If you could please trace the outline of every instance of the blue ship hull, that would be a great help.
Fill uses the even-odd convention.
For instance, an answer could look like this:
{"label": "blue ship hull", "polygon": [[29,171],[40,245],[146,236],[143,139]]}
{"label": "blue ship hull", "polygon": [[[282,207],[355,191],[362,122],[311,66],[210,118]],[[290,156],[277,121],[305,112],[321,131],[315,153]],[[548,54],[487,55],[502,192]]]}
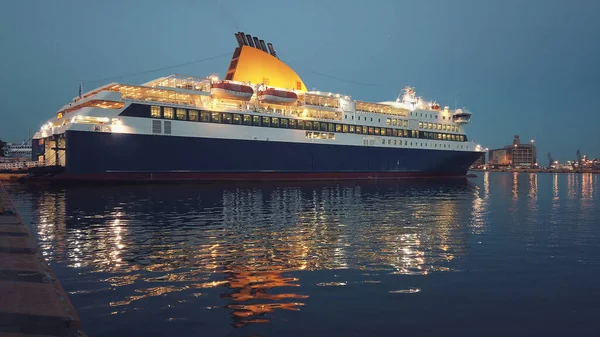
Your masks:
{"label": "blue ship hull", "polygon": [[62,178],[77,179],[158,180],[269,180],[332,179],[390,179],[406,177],[456,177],[465,176],[471,164],[480,156],[478,152],[340,145],[204,138],[106,133],[96,132],[66,131],[66,166]]}

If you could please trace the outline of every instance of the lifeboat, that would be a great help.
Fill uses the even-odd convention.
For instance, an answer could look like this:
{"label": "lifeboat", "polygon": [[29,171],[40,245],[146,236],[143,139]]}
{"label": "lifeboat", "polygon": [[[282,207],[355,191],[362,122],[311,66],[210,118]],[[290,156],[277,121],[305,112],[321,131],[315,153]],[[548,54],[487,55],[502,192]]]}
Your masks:
{"label": "lifeboat", "polygon": [[432,110],[436,111],[440,110],[440,105],[436,103],[433,103],[433,105],[431,107]]}
{"label": "lifeboat", "polygon": [[254,92],[251,86],[246,85],[227,82],[217,82],[211,84],[210,92],[212,97],[216,98],[249,101],[252,96]]}
{"label": "lifeboat", "polygon": [[291,91],[269,88],[258,91],[258,98],[260,102],[267,103],[285,105],[289,105],[294,103],[298,98],[297,94]]}

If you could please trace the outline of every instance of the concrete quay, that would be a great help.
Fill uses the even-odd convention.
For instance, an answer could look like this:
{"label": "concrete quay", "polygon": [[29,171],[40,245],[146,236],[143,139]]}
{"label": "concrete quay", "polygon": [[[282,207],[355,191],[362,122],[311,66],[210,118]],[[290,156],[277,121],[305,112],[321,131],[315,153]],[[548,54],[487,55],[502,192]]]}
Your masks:
{"label": "concrete quay", "polygon": [[28,229],[12,202],[4,187],[0,181],[0,337],[39,336],[86,336],[80,329],[80,321],[79,317],[54,273],[43,258],[39,250],[35,239]]}

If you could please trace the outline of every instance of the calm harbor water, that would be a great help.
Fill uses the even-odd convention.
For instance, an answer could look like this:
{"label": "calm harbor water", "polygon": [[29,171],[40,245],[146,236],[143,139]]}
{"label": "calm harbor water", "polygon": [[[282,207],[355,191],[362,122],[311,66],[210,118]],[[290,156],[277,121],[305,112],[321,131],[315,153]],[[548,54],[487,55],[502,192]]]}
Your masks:
{"label": "calm harbor water", "polygon": [[16,204],[40,242],[41,248],[80,314],[85,332],[91,337],[118,336],[456,336],[600,336],[600,186],[599,175],[482,173],[470,180],[409,180],[397,182],[305,183],[200,185],[38,187],[7,185]]}

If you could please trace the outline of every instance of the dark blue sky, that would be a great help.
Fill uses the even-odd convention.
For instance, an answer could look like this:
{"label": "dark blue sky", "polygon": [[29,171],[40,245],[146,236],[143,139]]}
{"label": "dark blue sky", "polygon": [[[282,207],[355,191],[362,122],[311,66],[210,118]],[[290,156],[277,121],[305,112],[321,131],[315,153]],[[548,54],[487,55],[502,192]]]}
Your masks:
{"label": "dark blue sky", "polygon": [[[473,122],[468,128],[469,136],[485,147],[494,148],[511,143],[514,133],[526,140],[535,139],[538,146],[538,160],[545,165],[547,152],[551,151],[557,160],[573,159],[577,149],[592,156],[600,156],[600,109],[596,98],[600,90],[600,0],[521,0],[483,1],[479,0],[367,1],[247,1],[217,0],[131,1],[22,0],[3,2],[0,17],[1,62],[0,139],[18,141],[25,138],[77,94],[78,82],[140,72],[232,52],[237,43],[232,33],[241,30],[273,43],[280,57],[297,70],[309,88],[350,94],[354,99],[374,101],[395,99],[403,85],[415,86],[418,94],[452,107],[455,101],[473,111]],[[214,72],[223,77],[228,65],[229,55],[218,59],[162,71],[123,78],[116,81],[135,84],[172,73],[206,76]],[[354,81],[382,85],[374,86],[345,82],[322,76],[316,72]],[[86,83],[86,91],[107,82]]]}

